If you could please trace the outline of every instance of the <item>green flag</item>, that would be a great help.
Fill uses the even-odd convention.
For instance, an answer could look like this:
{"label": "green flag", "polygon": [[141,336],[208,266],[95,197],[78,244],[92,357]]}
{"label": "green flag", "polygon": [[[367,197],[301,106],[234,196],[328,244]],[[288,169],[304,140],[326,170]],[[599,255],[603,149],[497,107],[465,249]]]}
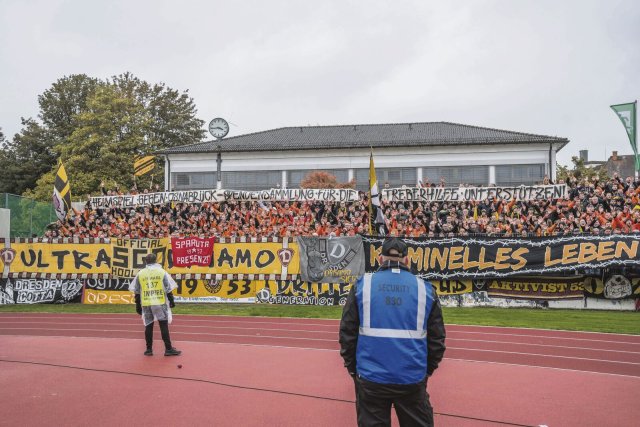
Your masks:
{"label": "green flag", "polygon": [[636,110],[637,100],[636,102],[631,103],[612,105],[611,107],[619,117],[624,126],[630,141],[635,157],[635,169],[640,171],[640,163],[638,155],[637,141]]}

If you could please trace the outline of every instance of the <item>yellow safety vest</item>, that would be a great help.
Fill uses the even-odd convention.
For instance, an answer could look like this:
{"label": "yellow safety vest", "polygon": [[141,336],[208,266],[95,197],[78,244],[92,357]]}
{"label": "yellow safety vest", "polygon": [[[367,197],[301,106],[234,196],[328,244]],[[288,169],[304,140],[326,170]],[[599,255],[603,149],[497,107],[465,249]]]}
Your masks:
{"label": "yellow safety vest", "polygon": [[165,304],[165,292],[163,284],[163,280],[165,272],[159,269],[150,269],[146,268],[141,270],[138,276],[138,280],[141,288],[141,305],[144,306],[160,305]]}

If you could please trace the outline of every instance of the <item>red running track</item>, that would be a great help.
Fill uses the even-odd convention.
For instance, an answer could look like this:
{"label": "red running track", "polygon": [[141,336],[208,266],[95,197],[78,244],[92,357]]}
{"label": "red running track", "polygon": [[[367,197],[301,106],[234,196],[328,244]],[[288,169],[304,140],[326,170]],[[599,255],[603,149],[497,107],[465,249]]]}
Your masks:
{"label": "red running track", "polygon": [[[172,339],[185,354],[175,359],[161,356],[162,342],[156,343],[157,356],[144,358],[143,326],[136,315],[0,313],[0,399],[12,410],[0,420],[0,425],[111,425],[124,422],[139,425],[301,426],[355,426],[352,383],[345,373],[338,351],[338,324],[336,320],[227,317],[219,316],[176,316],[171,327]],[[428,385],[439,426],[541,425],[556,426],[633,426],[640,417],[636,397],[640,391],[640,336],[523,329],[448,325],[446,358]]]}

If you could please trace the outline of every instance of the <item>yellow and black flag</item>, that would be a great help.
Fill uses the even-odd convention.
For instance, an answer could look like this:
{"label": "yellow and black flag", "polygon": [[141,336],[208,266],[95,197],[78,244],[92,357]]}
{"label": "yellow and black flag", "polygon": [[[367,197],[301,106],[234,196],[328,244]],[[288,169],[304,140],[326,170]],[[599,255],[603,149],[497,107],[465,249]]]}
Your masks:
{"label": "yellow and black flag", "polygon": [[134,162],[134,176],[140,176],[145,174],[152,170],[155,166],[155,156],[151,155],[152,156],[137,157]]}
{"label": "yellow and black flag", "polygon": [[374,164],[373,156],[373,152],[371,152],[370,159],[369,184],[370,188],[369,197],[369,233],[372,234],[385,236],[386,223],[381,205],[379,190]]}
{"label": "yellow and black flag", "polygon": [[53,207],[59,220],[64,220],[68,212],[71,208],[71,193],[68,178],[64,167],[61,160],[59,163],[55,178],[53,194]]}

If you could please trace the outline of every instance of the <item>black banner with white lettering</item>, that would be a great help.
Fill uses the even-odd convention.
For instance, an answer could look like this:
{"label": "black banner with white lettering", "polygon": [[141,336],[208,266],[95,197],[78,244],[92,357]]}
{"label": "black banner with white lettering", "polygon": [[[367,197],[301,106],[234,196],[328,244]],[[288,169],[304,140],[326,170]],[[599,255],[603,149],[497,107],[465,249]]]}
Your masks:
{"label": "black banner with white lettering", "polygon": [[[581,236],[514,239],[491,237],[442,238],[437,239],[419,238],[404,238],[409,247],[408,255],[411,266],[417,274],[426,279],[470,278],[474,279],[508,277],[506,276],[541,274],[551,275],[614,266],[640,266],[640,235],[626,235],[592,236]],[[380,237],[363,236],[365,255],[365,271],[370,272],[376,271],[379,266],[378,258],[384,238]]]}
{"label": "black banner with white lettering", "polygon": [[25,304],[48,303],[76,303],[81,301],[83,286],[81,279],[18,279],[8,278],[6,279],[0,279],[0,305],[7,304]]}
{"label": "black banner with white lettering", "polygon": [[640,277],[629,277],[622,274],[613,273],[600,277],[587,277],[584,281],[584,295],[588,297],[617,300],[632,298],[640,298]]}

